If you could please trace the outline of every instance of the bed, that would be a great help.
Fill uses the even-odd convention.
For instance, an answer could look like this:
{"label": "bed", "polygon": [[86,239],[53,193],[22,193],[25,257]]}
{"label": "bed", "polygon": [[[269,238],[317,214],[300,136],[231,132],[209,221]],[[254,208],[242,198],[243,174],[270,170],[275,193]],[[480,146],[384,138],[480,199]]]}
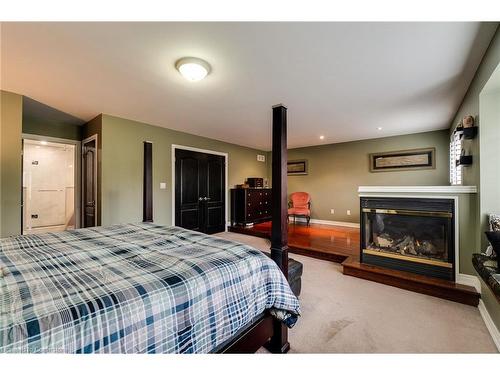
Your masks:
{"label": "bed", "polygon": [[266,313],[291,328],[300,314],[298,301],[280,270],[273,261],[259,251],[243,244],[175,227],[167,227],[149,223],[139,223],[81,229],[66,232],[12,237],[0,240],[0,266],[2,275],[0,279],[0,351],[19,353],[205,353],[222,351],[230,340],[256,322],[261,321]]}
{"label": "bed", "polygon": [[144,222],[139,224],[125,224],[36,235],[17,236],[0,240],[0,353],[250,353],[265,345],[273,353],[285,353],[289,350],[288,329],[294,325],[300,313],[299,302],[288,285],[287,206],[287,163],[286,109],[282,104],[273,107],[272,188],[272,212],[271,259],[257,250],[242,244],[175,227],[153,224],[151,176],[151,163],[145,163],[143,204]]}

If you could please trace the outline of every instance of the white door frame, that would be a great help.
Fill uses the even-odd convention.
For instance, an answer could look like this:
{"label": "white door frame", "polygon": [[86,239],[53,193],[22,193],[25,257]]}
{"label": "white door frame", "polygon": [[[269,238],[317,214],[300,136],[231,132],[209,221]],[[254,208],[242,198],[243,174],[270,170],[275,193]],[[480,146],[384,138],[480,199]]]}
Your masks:
{"label": "white door frame", "polygon": [[[22,133],[22,139],[25,140],[45,141],[50,142],[63,144],[74,145],[75,147],[74,164],[75,162],[74,177],[74,181],[75,187],[74,191],[75,195],[74,199],[75,213],[75,228],[80,228],[81,224],[81,198],[80,200],[81,192],[80,190],[81,186],[81,146],[82,142],[80,141],[68,139],[34,134]],[[21,228],[21,232],[22,234],[25,228]],[[24,172],[24,168],[22,164],[22,172]],[[22,199],[22,203],[24,206],[24,201]],[[20,208],[24,211],[24,207]],[[24,226],[24,220],[22,226]]]}
{"label": "white door frame", "polygon": [[[98,194],[98,163],[99,153],[98,140],[98,136],[99,135],[95,134],[91,136],[82,140],[82,151],[85,144],[95,140],[96,154],[94,160],[94,189],[96,196],[95,203],[94,222],[94,226],[97,226],[98,220],[98,209],[100,202],[98,202],[99,197]],[[83,192],[82,190],[81,199],[81,204],[82,208],[81,213],[81,222],[84,223],[84,201]],[[82,168],[81,175],[81,180],[82,184],[84,183],[83,174],[84,172]],[[81,154],[81,162],[83,165],[83,151]]]}
{"label": "white door frame", "polygon": [[228,153],[221,152],[187,146],[182,145],[172,144],[171,155],[171,172],[172,180],[171,184],[172,192],[172,205],[171,222],[173,227],[175,224],[175,160],[175,151],[179,149],[216,155],[224,156],[225,160],[225,180],[224,184],[226,188],[225,207],[224,228],[227,233],[228,213],[229,202],[228,198],[229,194],[228,175]]}

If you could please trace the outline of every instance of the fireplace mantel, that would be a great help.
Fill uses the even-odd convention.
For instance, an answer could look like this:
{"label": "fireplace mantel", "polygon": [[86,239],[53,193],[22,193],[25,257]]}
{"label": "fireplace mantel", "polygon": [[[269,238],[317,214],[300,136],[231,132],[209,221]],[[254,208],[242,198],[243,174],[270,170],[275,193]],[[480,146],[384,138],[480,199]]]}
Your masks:
{"label": "fireplace mantel", "polygon": [[477,186],[468,186],[455,185],[451,186],[358,186],[358,193],[429,193],[452,194],[477,193]]}

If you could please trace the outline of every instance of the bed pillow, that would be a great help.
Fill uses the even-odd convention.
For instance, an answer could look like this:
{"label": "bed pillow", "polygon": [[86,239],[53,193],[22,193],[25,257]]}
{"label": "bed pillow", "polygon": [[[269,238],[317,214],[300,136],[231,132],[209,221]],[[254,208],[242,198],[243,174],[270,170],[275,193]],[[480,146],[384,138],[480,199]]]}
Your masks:
{"label": "bed pillow", "polygon": [[[500,230],[500,215],[496,214],[490,214],[489,217],[489,226],[490,232],[499,232]],[[487,248],[485,252],[485,256],[495,257],[495,255],[500,253],[498,251],[494,250],[493,246],[490,244]]]}
{"label": "bed pillow", "polygon": [[491,245],[493,252],[494,253],[489,256],[493,256],[492,257],[496,254],[500,254],[500,231],[486,231],[485,233],[487,238]]}

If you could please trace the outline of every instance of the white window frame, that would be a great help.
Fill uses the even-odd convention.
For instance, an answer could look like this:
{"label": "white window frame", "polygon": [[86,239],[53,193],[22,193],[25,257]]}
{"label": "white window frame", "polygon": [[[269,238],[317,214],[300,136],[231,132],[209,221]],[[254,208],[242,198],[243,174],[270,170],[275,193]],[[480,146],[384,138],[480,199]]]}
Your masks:
{"label": "white window frame", "polygon": [[451,137],[450,142],[450,185],[463,185],[463,166],[459,165],[458,167],[456,164],[457,160],[459,160],[461,154],[462,146],[461,137],[458,132],[454,132]]}

